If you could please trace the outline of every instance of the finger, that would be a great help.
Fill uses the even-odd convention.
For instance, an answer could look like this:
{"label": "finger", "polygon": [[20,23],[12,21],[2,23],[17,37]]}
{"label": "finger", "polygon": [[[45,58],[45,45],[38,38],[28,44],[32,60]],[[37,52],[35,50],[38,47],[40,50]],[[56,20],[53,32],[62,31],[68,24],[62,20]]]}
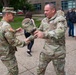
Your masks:
{"label": "finger", "polygon": [[26,42],[30,41],[28,40],[30,39],[25,39]]}
{"label": "finger", "polygon": [[36,33],[34,36],[36,39],[38,37]]}

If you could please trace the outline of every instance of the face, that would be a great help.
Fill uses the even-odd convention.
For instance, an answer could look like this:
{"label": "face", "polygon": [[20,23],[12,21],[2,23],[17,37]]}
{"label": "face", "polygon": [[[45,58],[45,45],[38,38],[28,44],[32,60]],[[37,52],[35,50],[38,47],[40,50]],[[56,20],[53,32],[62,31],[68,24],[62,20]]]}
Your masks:
{"label": "face", "polygon": [[13,13],[9,13],[7,15],[8,17],[8,21],[11,22],[14,20],[14,14]]}
{"label": "face", "polygon": [[47,18],[51,18],[55,13],[55,9],[51,8],[49,4],[47,5],[45,5],[44,9],[44,13]]}

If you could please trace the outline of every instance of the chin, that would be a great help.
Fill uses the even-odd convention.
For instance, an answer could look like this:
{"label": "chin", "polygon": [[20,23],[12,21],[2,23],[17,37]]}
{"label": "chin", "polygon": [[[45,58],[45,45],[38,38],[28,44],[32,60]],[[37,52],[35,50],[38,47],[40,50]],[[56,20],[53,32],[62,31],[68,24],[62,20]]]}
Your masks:
{"label": "chin", "polygon": [[47,18],[49,18],[48,15]]}

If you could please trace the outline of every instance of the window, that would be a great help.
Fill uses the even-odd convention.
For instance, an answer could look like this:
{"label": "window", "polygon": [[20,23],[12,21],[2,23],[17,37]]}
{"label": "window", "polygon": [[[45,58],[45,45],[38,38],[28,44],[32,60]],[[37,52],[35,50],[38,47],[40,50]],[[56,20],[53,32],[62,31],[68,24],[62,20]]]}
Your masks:
{"label": "window", "polygon": [[65,10],[71,8],[75,8],[76,6],[76,4],[74,0],[69,0],[71,1],[61,1],[62,9]]}
{"label": "window", "polygon": [[61,1],[62,9],[64,10],[68,9],[68,1]]}
{"label": "window", "polygon": [[34,4],[35,10],[41,10],[41,3],[36,3],[38,4]]}
{"label": "window", "polygon": [[45,4],[54,3],[52,4],[56,5],[56,2],[45,2]]}
{"label": "window", "polygon": [[68,1],[68,9],[71,8],[75,8],[76,6],[75,5],[76,3],[73,1]]}
{"label": "window", "polygon": [[50,2],[53,3],[55,6],[56,4],[56,2]]}

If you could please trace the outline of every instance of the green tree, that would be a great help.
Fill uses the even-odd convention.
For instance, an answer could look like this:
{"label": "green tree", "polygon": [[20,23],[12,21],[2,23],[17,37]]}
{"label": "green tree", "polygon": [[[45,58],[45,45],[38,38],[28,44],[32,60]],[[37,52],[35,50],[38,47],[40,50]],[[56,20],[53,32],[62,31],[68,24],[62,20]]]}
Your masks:
{"label": "green tree", "polygon": [[[33,5],[26,0],[0,0],[0,6],[2,9],[3,6],[6,7],[11,6],[15,8],[15,10],[20,9],[22,10],[24,5],[25,6],[26,6],[27,11],[28,10],[32,10],[30,11],[34,10],[34,9]],[[1,10],[1,9],[0,9],[0,10]]]}
{"label": "green tree", "polygon": [[10,6],[13,6],[17,11],[17,9],[21,9],[22,10],[25,5],[27,10],[32,10],[30,11],[34,10],[34,9],[33,5],[26,0],[11,0],[10,2]]}
{"label": "green tree", "polygon": [[0,0],[0,4],[5,7],[8,6],[9,6],[10,0]]}
{"label": "green tree", "polygon": [[10,6],[9,5],[10,0],[0,0],[0,12],[2,9],[2,7]]}

